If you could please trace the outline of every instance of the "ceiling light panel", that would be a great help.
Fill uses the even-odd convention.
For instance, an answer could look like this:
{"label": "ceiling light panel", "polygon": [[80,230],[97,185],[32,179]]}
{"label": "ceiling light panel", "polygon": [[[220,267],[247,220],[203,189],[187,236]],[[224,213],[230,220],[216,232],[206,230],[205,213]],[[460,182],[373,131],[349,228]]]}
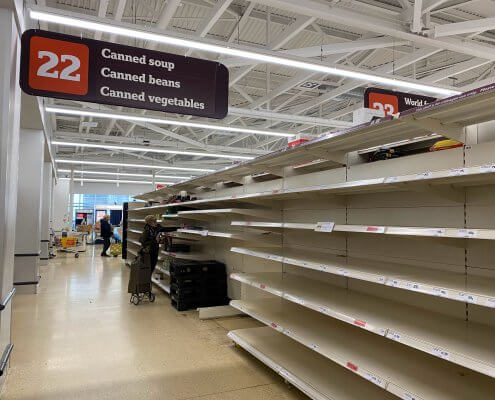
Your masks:
{"label": "ceiling light panel", "polygon": [[148,164],[140,164],[126,163],[110,162],[96,161],[78,160],[60,159],[56,159],[55,162],[62,164],[72,164],[102,166],[124,167],[149,169],[164,170],[184,171],[205,173],[210,172],[214,172],[217,170],[213,169],[199,168],[181,167],[167,166]]}
{"label": "ceiling light panel", "polygon": [[75,142],[71,142],[55,140],[51,142],[54,145],[59,145],[73,147],[100,148],[114,150],[121,150],[145,152],[164,154],[186,155],[216,158],[221,158],[239,160],[251,160],[255,157],[236,155],[222,154],[216,153],[196,152],[177,150],[170,150],[151,147],[140,146],[140,147],[117,145],[113,144],[99,143]]}
{"label": "ceiling light panel", "polygon": [[461,93],[454,90],[431,85],[426,85],[415,81],[398,78],[391,78],[341,67],[330,66],[320,63],[306,61],[302,58],[277,56],[260,51],[243,49],[239,46],[221,44],[189,39],[156,32],[157,31],[140,29],[127,24],[104,23],[95,18],[87,17],[83,18],[79,16],[62,14],[56,9],[48,11],[44,8],[31,7],[29,15],[32,19],[93,31],[140,39],[183,48],[192,49],[254,60],[258,63],[266,63],[306,70],[379,84],[390,87],[413,90],[434,94],[438,96],[450,96]]}
{"label": "ceiling light panel", "polygon": [[67,107],[60,107],[46,106],[44,111],[51,113],[92,117],[110,119],[122,120],[156,124],[161,125],[167,125],[188,127],[192,128],[213,130],[237,133],[246,134],[254,134],[267,136],[284,137],[289,138],[295,136],[295,133],[280,132],[276,131],[256,129],[237,127],[207,123],[202,123],[178,120],[174,119],[154,117],[149,117],[128,113],[124,113],[101,111],[92,111]]}

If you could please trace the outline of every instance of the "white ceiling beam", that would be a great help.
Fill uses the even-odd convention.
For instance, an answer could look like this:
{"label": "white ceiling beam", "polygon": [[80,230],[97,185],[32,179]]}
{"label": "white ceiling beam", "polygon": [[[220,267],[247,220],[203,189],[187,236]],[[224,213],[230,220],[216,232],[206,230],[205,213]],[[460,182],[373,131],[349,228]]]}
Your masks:
{"label": "white ceiling beam", "polygon": [[[182,135],[177,134],[168,130],[151,123],[148,123],[132,121],[134,125],[141,126],[161,134],[166,137],[170,137],[189,144],[200,149],[205,147],[204,143],[199,142]],[[114,109],[102,105],[90,103],[80,102],[76,102],[85,106],[83,107],[101,111],[115,111]]]}
{"label": "white ceiling beam", "polygon": [[399,19],[396,21],[386,21],[380,18],[360,13],[349,9],[317,2],[313,0],[257,0],[258,3],[270,6],[303,15],[312,16],[343,25],[384,35],[394,37],[401,40],[408,40],[417,44],[422,47],[434,47],[442,49],[447,49],[452,51],[477,57],[495,60],[495,54],[494,47],[466,41],[454,38],[449,38],[437,39],[423,36],[410,32],[404,27]]}
{"label": "white ceiling beam", "polygon": [[[296,63],[294,67],[311,71],[314,65],[317,71],[322,70],[322,73],[328,73],[324,70],[329,66],[324,62],[313,60],[309,63],[305,58],[293,56],[288,56],[280,57],[279,53],[275,51],[255,48],[248,46],[233,44],[226,46],[224,42],[204,38],[194,37],[173,32],[166,32],[163,37],[165,41],[168,35],[173,38],[216,47],[211,49],[212,52],[216,52],[223,53],[222,48],[248,52],[247,57],[257,58],[258,57],[273,57],[273,61],[277,64]],[[62,12],[59,10],[47,7],[43,8],[32,6],[30,10],[33,12],[48,13],[47,18],[62,16],[62,18],[73,18],[78,19],[77,23],[82,25],[86,21],[98,24],[104,23],[108,28],[129,29],[130,24],[125,24],[121,22],[102,20],[95,17],[90,17],[72,13]],[[355,73],[368,75],[368,77],[363,77],[363,81],[378,79],[393,79],[398,82],[397,76],[391,76],[388,74],[372,73],[371,75],[369,70],[345,65],[339,65],[334,72],[337,74]],[[132,27],[132,35],[139,35],[140,31],[154,35],[159,35],[157,30],[151,29],[144,30],[137,27]],[[399,83],[410,86],[416,83],[414,79],[401,77]],[[445,90],[451,91],[451,88],[444,88],[439,85],[435,85],[435,88],[426,88],[428,91],[437,89],[441,92]],[[281,46],[288,39],[290,35],[280,35],[284,36]],[[482,57],[481,58],[495,57],[495,53],[491,55]],[[333,74],[332,70],[327,74]],[[306,21],[311,21],[311,17]]]}
{"label": "white ceiling beam", "polygon": [[[344,94],[363,85],[363,83],[358,81],[351,81],[315,99],[294,108],[289,112],[292,114],[299,114],[307,111],[328,101]],[[440,51],[439,49],[433,48],[419,49],[415,52],[405,56],[394,62],[385,65],[374,70],[372,72],[387,73],[391,73],[430,56]]]}
{"label": "white ceiling beam", "polygon": [[478,58],[475,58],[450,66],[449,66],[444,69],[430,75],[422,79],[421,78],[421,82],[435,83],[448,78],[471,70],[487,64],[491,64],[491,61],[483,59]]}
{"label": "white ceiling beam", "polygon": [[252,103],[254,100],[243,88],[238,85],[233,85],[233,89],[234,89],[245,99],[250,103]]}
{"label": "white ceiling beam", "polygon": [[450,0],[423,0],[422,9],[422,13],[426,13],[430,12],[441,5],[449,1]]}
{"label": "white ceiling beam", "polygon": [[[104,18],[106,17],[107,9],[108,11],[109,0],[100,0],[99,3],[98,9],[98,13],[97,14],[99,18]],[[95,31],[94,37],[96,40],[100,40],[102,36],[102,32],[98,31],[96,33]]]}
{"label": "white ceiling beam", "polygon": [[411,31],[415,33],[419,33],[421,32],[423,27],[422,18],[423,14],[422,9],[422,4],[423,0],[414,0],[413,13],[412,21],[411,26]]}
{"label": "white ceiling beam", "polygon": [[398,0],[398,1],[403,9],[408,9],[412,6],[411,5],[408,0]]}
{"label": "white ceiling beam", "polygon": [[463,86],[461,89],[464,91],[469,91],[481,87],[489,85],[495,84],[495,75],[490,77],[477,81],[468,85]]}
{"label": "white ceiling beam", "polygon": [[351,124],[347,122],[334,120],[329,120],[325,118],[321,118],[302,116],[275,112],[263,110],[256,110],[240,108],[230,107],[229,110],[229,114],[243,117],[254,118],[260,118],[270,120],[274,119],[285,122],[291,122],[299,124],[307,124],[312,126],[319,125],[317,126],[337,127],[342,128],[351,126]]}
{"label": "white ceiling beam", "polygon": [[[233,0],[219,0],[210,11],[209,15],[204,18],[201,22],[195,33],[196,36],[201,37],[205,37],[210,30],[216,23],[230,5]],[[188,56],[194,51],[190,49],[185,52],[185,56]]]}
{"label": "white ceiling beam", "polygon": [[448,24],[437,25],[433,27],[432,32],[432,36],[435,38],[446,36],[458,35],[463,34],[475,32],[484,32],[490,30],[495,29],[495,18],[484,18],[480,19]]}
{"label": "white ceiling beam", "polygon": [[[271,50],[277,50],[289,41],[308,26],[312,24],[317,18],[311,17],[307,17],[303,16],[296,19],[293,23],[289,25],[274,39],[270,42],[267,48]],[[242,68],[230,76],[230,84],[231,86],[235,84],[250,72],[254,68],[255,64],[253,65],[249,65]]]}
{"label": "white ceiling beam", "polygon": [[240,40],[238,36],[241,32],[243,27],[249,18],[251,13],[253,10],[255,6],[255,2],[251,1],[241,17],[238,22],[233,29],[227,41],[230,43],[234,41],[236,39]]}
{"label": "white ceiling beam", "polygon": [[[127,0],[118,0],[116,7],[114,18],[117,21],[121,21],[126,7]],[[111,42],[115,42],[117,36],[115,34],[111,34],[113,35],[110,35],[110,40]]]}
{"label": "white ceiling beam", "polygon": [[[81,134],[64,131],[54,131],[54,140],[59,139],[68,139],[77,142],[89,140],[105,141],[105,143],[120,143],[132,145],[137,145],[136,138],[128,138],[121,136],[113,136],[103,137],[102,135],[90,134]],[[208,145],[208,150],[214,151],[231,152],[252,155],[259,155],[266,154],[266,151],[262,151],[250,148],[230,147],[218,145]],[[150,139],[148,144],[152,146],[168,149],[187,150],[192,148],[192,147],[182,143],[178,143],[175,141],[169,141],[165,142],[163,141]],[[143,144],[143,148],[146,149],[146,148]]]}
{"label": "white ceiling beam", "polygon": [[[166,4],[156,24],[156,28],[160,30],[166,30],[169,25],[179,6],[180,6],[181,0],[167,0]],[[155,50],[158,46],[158,42],[151,42],[147,47],[152,50]]]}
{"label": "white ceiling beam", "polygon": [[[306,58],[339,54],[345,54],[365,50],[400,46],[409,44],[409,41],[398,41],[392,38],[386,37],[378,37],[380,38],[362,39],[351,41],[341,42],[317,46],[286,50],[280,51],[280,54],[292,55]],[[243,58],[232,57],[219,60],[228,67],[234,67],[252,64],[255,61]]]}

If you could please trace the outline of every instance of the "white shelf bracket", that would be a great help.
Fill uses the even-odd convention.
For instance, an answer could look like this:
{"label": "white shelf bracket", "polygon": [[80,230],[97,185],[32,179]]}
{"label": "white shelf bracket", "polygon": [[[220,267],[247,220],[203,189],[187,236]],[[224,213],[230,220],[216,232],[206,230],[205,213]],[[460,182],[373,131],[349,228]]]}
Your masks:
{"label": "white shelf bracket", "polygon": [[324,150],[312,149],[311,148],[308,152],[320,158],[336,162],[340,164],[345,165],[347,164],[347,152],[341,151],[337,151],[333,152]]}
{"label": "white shelf bracket", "polygon": [[421,127],[427,130],[432,133],[437,133],[449,138],[464,142],[465,138],[465,133],[464,129],[461,125],[455,124],[445,124],[435,119],[430,118],[424,119],[417,119],[413,116],[412,120],[413,124]]}

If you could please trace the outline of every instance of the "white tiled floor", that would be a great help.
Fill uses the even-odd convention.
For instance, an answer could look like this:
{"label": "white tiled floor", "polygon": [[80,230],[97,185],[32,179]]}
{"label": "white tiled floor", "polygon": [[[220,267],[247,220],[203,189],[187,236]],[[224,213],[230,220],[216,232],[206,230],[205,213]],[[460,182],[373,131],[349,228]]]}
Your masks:
{"label": "white tiled floor", "polygon": [[101,258],[98,254],[102,250],[89,248],[87,253],[76,259],[72,256],[63,254],[51,261],[49,266],[41,267],[42,277],[38,295],[15,295],[12,340],[15,346],[7,383],[1,396],[2,400],[64,400],[150,399],[171,400],[199,399],[210,400],[300,400],[307,399],[295,389],[285,385],[279,377],[240,349],[234,348],[226,337],[227,330],[255,326],[258,322],[244,318],[234,318],[223,320],[200,321],[195,312],[179,313],[170,306],[168,296],[155,288],[157,299],[155,303],[146,303],[136,306],[130,304],[127,292],[128,269],[120,258]]}

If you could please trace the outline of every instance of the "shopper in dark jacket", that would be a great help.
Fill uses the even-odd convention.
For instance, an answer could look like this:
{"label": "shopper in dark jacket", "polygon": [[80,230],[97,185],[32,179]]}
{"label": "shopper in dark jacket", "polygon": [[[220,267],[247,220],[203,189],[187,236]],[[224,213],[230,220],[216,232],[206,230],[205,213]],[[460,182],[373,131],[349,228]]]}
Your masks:
{"label": "shopper in dark jacket", "polygon": [[158,234],[162,232],[168,232],[176,229],[174,228],[163,227],[157,223],[156,217],[152,215],[145,216],[145,225],[142,234],[140,238],[140,242],[142,246],[142,250],[145,254],[149,254],[151,272],[153,272],[156,266],[158,260],[159,250],[159,244],[157,238]]}
{"label": "shopper in dark jacket", "polygon": [[103,249],[101,255],[103,257],[109,257],[106,252],[110,246],[110,239],[113,235],[113,230],[111,224],[108,222],[110,218],[109,215],[105,215],[100,221],[100,234],[103,239],[104,243]]}

